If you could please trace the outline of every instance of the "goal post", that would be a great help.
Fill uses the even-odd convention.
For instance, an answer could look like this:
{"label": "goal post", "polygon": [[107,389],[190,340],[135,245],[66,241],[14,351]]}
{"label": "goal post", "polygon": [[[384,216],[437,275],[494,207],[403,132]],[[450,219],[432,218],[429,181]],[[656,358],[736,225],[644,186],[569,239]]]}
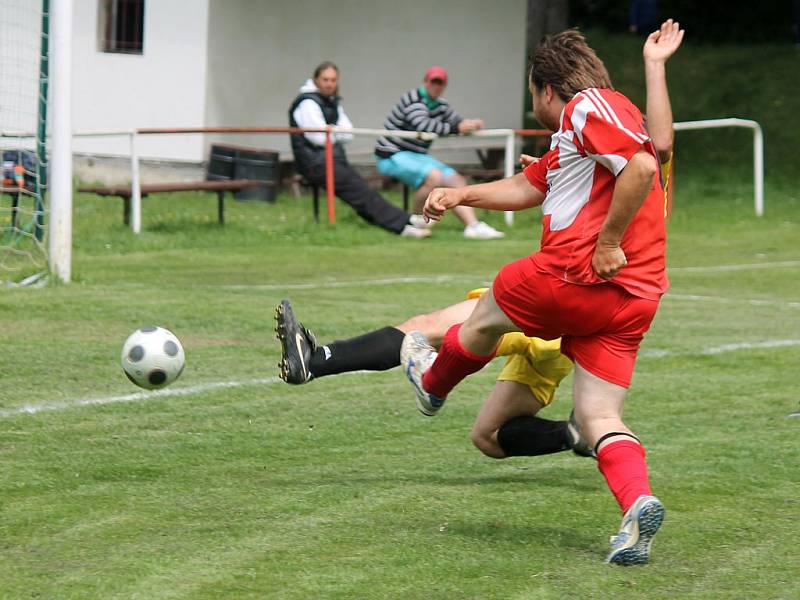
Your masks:
{"label": "goal post", "polygon": [[50,80],[52,84],[51,117],[51,174],[49,195],[50,211],[48,253],[50,272],[64,283],[71,281],[72,220],[72,135],[71,108],[71,52],[73,0],[52,0],[52,56]]}
{"label": "goal post", "polygon": [[[72,0],[0,0],[0,155],[2,162],[0,173],[0,283],[16,285],[45,280],[48,271],[63,281],[70,280],[71,214],[71,124],[69,115]],[[54,201],[60,218],[53,220]],[[55,190],[51,185],[54,177],[58,186]],[[60,222],[57,232],[52,228]]]}

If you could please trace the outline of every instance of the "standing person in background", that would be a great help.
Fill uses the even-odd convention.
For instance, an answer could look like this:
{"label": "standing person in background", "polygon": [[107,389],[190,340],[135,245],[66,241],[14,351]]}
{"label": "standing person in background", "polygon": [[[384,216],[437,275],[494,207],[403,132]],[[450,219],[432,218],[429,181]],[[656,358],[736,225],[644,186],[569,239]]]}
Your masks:
{"label": "standing person in background", "polygon": [[[483,121],[479,119],[465,119],[459,116],[442,96],[448,82],[447,70],[439,66],[433,66],[426,71],[422,85],[406,92],[390,112],[384,123],[384,129],[435,133],[441,136],[464,134],[483,128]],[[427,153],[432,143],[428,140],[408,139],[383,135],[377,140],[375,150],[378,170],[381,174],[398,179],[416,191],[414,212],[419,213],[430,191],[437,187],[462,187],[466,185],[466,180],[451,167]],[[502,238],[505,234],[478,220],[472,207],[460,206],[453,211],[465,226],[464,236],[471,239],[491,239]]]}
{"label": "standing person in background", "polygon": [[[418,238],[430,237],[430,230],[422,217],[410,215],[386,200],[370,187],[360,174],[349,164],[343,144],[353,138],[351,134],[339,133],[334,135],[333,157],[334,163],[334,184],[336,195],[355,209],[364,220],[399,235]],[[352,124],[340,103],[338,92],[339,69],[333,62],[323,62],[315,69],[313,79],[308,79],[293,102],[289,110],[289,122],[291,127],[312,128],[323,128],[328,125],[352,128]],[[322,187],[326,187],[325,156],[325,133],[320,133],[290,134],[297,172],[309,181]]]}

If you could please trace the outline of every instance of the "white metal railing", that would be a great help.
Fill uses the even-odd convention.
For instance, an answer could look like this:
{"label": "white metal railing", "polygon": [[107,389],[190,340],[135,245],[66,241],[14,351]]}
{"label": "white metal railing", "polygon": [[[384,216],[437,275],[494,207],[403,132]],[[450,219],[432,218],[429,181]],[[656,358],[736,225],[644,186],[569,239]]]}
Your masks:
{"label": "white metal railing", "polygon": [[752,129],[753,133],[753,150],[754,188],[754,204],[756,216],[761,217],[764,213],[764,171],[763,148],[763,133],[760,125],[755,121],[736,118],[717,119],[673,123],[673,128],[677,131],[727,127],[742,127]]}
{"label": "white metal railing", "polygon": [[[755,121],[736,118],[726,118],[673,123],[675,131],[680,131],[727,127],[742,127],[752,129],[753,133],[754,205],[756,216],[764,216],[764,178],[763,133],[759,124]],[[113,130],[88,130],[74,131],[73,136],[80,137],[124,136],[129,137],[131,165],[131,227],[135,234],[141,231],[141,189],[139,163],[137,147],[138,129],[115,129]],[[513,175],[516,161],[516,138],[519,130],[511,129],[488,129],[471,132],[469,136],[491,138],[505,138],[504,174],[507,178]],[[440,136],[427,132],[413,132],[365,128],[345,128],[333,127],[329,130],[333,133],[348,133],[354,135],[391,135],[396,137],[433,140]],[[0,137],[35,137],[30,133],[22,132],[0,131]],[[513,224],[513,211],[506,213],[506,224]],[[202,133],[204,128],[194,128],[193,132]],[[187,131],[165,132],[163,133],[183,133]]]}

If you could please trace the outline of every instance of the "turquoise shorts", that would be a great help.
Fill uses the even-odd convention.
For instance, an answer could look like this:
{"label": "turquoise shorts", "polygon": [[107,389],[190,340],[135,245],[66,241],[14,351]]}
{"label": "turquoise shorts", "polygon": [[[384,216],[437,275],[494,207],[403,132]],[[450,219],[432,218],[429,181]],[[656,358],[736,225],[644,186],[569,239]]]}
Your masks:
{"label": "turquoise shorts", "polygon": [[435,169],[440,170],[445,178],[456,173],[454,169],[430,155],[409,151],[400,151],[387,158],[377,158],[377,170],[382,175],[392,177],[399,180],[414,189],[419,188],[429,173]]}

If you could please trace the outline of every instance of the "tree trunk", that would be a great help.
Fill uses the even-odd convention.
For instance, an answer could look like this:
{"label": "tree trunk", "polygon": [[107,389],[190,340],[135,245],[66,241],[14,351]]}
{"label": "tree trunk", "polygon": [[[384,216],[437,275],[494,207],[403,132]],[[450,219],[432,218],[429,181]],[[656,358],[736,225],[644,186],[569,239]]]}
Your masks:
{"label": "tree trunk", "polygon": [[526,49],[529,60],[533,53],[543,36],[565,30],[568,22],[568,0],[528,0],[527,28],[526,39]]}

